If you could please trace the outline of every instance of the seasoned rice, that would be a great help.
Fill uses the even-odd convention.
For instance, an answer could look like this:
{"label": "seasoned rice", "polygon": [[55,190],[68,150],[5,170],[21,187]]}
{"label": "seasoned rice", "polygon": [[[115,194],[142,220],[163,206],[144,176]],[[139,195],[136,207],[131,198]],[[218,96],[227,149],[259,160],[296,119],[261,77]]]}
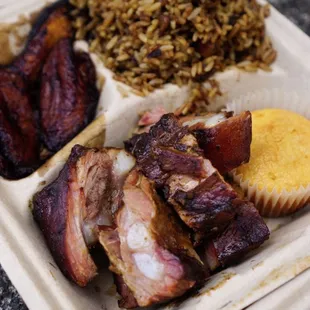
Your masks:
{"label": "seasoned rice", "polygon": [[[113,0],[71,0],[73,7],[72,13],[76,32],[76,39],[85,39],[89,42],[91,51],[97,53],[103,61],[106,67],[112,70],[115,74],[115,79],[129,85],[140,95],[145,95],[167,83],[173,83],[180,86],[189,85],[192,89],[189,102],[184,108],[183,114],[192,108],[191,103],[199,106],[207,104],[209,98],[220,93],[218,84],[209,78],[216,72],[221,71],[230,66],[237,65],[240,69],[250,72],[255,72],[259,69],[270,71],[270,64],[276,59],[276,52],[273,48],[270,39],[266,36],[265,25],[265,19],[269,14],[269,7],[260,5],[254,0]],[[206,88],[201,85],[206,80],[211,87]]]}

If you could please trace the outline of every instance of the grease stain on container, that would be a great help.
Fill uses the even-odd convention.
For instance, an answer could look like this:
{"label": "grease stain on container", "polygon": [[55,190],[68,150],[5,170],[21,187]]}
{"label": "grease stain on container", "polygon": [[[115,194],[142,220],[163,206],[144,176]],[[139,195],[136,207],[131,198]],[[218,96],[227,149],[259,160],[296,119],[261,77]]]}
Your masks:
{"label": "grease stain on container", "polygon": [[228,272],[222,274],[220,279],[219,280],[214,286],[210,287],[209,287],[204,291],[200,291],[199,294],[195,295],[198,297],[199,296],[206,295],[211,296],[212,292],[224,286],[229,280],[235,276],[236,276],[236,273],[232,272]]}
{"label": "grease stain on container", "polygon": [[[232,278],[237,274],[233,272],[224,272],[219,279],[217,279],[215,284],[203,290],[196,290],[189,292],[183,296],[169,303],[165,308],[166,309],[173,309],[181,306],[183,302],[190,298],[195,299],[197,299],[197,303],[199,303],[200,298],[206,295],[211,297],[212,292],[213,292],[222,287]],[[221,309],[225,307],[233,301],[229,301],[228,303],[220,308],[218,309]],[[212,281],[212,277],[211,279],[208,279],[208,282]]]}
{"label": "grease stain on container", "polygon": [[262,261],[256,264],[252,267],[252,270],[256,270],[255,269],[260,267],[264,265],[264,261]]}
{"label": "grease stain on container", "polygon": [[306,256],[308,257],[300,258],[296,259],[296,260],[293,264],[289,266],[285,265],[279,267],[275,269],[260,283],[258,285],[254,290],[263,288],[268,285],[269,285],[270,282],[274,282],[279,280],[280,278],[285,277],[295,277],[310,267],[310,256]]}
{"label": "grease stain on container", "polygon": [[56,281],[56,277],[55,276],[51,270],[49,270],[50,273],[53,279]]}
{"label": "grease stain on container", "polygon": [[[277,288],[281,285],[294,278],[309,268],[310,268],[310,256],[298,258],[290,264],[286,264],[279,267],[271,271],[257,286],[253,288],[251,292],[249,293],[243,298],[236,303],[232,304],[232,308],[236,308],[243,307],[244,303],[252,297],[257,291],[262,290],[266,287],[270,286],[271,283],[275,282],[275,288]],[[284,282],[282,283],[276,283],[278,282]]]}
{"label": "grease stain on container", "polygon": [[117,292],[116,287],[113,283],[106,291],[105,293],[109,296],[113,297],[117,295]]}

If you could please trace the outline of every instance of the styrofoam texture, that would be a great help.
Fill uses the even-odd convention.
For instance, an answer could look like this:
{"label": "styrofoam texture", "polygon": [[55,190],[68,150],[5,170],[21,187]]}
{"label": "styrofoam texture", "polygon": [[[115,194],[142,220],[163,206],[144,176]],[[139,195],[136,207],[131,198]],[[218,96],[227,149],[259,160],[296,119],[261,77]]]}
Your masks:
{"label": "styrofoam texture", "polygon": [[[185,99],[187,88],[180,89],[174,86],[168,86],[146,98],[130,95],[124,99],[117,89],[122,85],[113,81],[111,73],[100,64],[94,55],[92,55],[99,73],[105,75],[106,81],[101,97],[97,115],[104,114],[72,142],[56,155],[41,169],[26,179],[15,182],[0,180],[0,247],[0,262],[30,309],[67,309],[102,309],[113,310],[117,309],[115,289],[112,284],[111,274],[105,270],[87,289],[80,289],[65,279],[55,264],[33,219],[28,204],[33,194],[56,176],[63,164],[73,143],[85,143],[95,135],[106,134],[105,145],[119,146],[128,136],[138,117],[137,113],[154,105],[164,105],[170,112]],[[170,306],[179,309],[241,309],[264,296],[310,267],[310,237],[308,225],[310,218],[310,211],[306,209],[292,217],[267,221],[274,232],[268,242],[239,265],[228,269],[214,276],[196,297],[192,297],[180,305]],[[308,37],[276,11],[272,8],[272,17],[267,20],[268,31],[279,54],[277,61],[274,65],[272,74],[263,72],[252,74],[233,70],[217,75],[217,79],[221,82],[223,96],[212,105],[214,109],[224,106],[226,102],[255,89],[267,87],[273,78],[285,79],[287,77],[303,77],[308,80],[310,76],[310,64],[309,59],[310,41]],[[0,21],[13,21],[19,14],[38,9],[46,1],[34,0],[27,0],[15,2],[0,0]],[[87,48],[82,43],[78,43],[77,48]]]}

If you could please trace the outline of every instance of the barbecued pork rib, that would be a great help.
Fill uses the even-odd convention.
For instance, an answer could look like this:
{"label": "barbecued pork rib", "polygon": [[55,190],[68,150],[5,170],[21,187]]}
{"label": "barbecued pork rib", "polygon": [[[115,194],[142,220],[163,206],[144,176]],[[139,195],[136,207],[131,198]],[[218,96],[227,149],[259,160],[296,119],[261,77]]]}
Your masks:
{"label": "barbecued pork rib", "polygon": [[174,208],[184,223],[194,231],[193,240],[196,246],[203,239],[209,237],[223,230],[234,217],[236,212],[233,202],[237,195],[231,186],[225,182],[221,175],[215,170],[211,175],[204,179],[198,180],[185,176],[175,175],[168,179],[164,188],[164,192],[169,202]]}
{"label": "barbecued pork rib", "polygon": [[235,211],[232,202],[237,196],[229,184],[225,182],[221,176],[208,160],[203,157],[203,152],[199,149],[196,139],[189,132],[187,127],[182,126],[174,114],[166,114],[150,129],[149,133],[145,133],[136,136],[124,143],[128,151],[131,151],[136,158],[138,167],[142,173],[155,182],[158,188],[163,191],[166,199],[173,207],[185,224],[196,233],[195,240],[197,242],[213,233],[219,232],[221,229],[225,228],[235,215]]}
{"label": "barbecued pork rib", "polygon": [[59,150],[91,122],[95,115],[96,108],[99,98],[99,92],[96,87],[96,73],[95,68],[89,56],[85,53],[74,53],[71,40],[69,39],[61,39],[55,46],[49,56],[44,66],[41,83],[40,106],[40,121],[43,141],[49,150],[55,152]]}
{"label": "barbecued pork rib", "polygon": [[191,175],[197,177],[205,177],[209,174],[208,167],[205,167],[206,162],[202,156],[203,152],[199,148],[195,138],[189,133],[187,128],[180,126],[178,119],[172,114],[166,114],[152,127],[149,132],[134,136],[125,143],[125,148],[129,151],[136,157],[139,168],[147,177],[154,181],[159,185],[162,184],[173,174]]}
{"label": "barbecued pork rib", "polygon": [[[251,113],[247,111],[233,117],[233,112],[209,113],[205,115],[183,117],[179,120],[184,126],[188,126],[190,131],[196,138],[200,147],[204,152],[206,158],[210,160],[215,168],[221,173],[226,173],[249,161],[250,155],[250,148],[252,137],[252,128]],[[162,107],[156,107],[150,111],[146,111],[141,117],[138,123],[139,127],[135,133],[149,132],[150,128],[159,120],[161,116],[167,113]]]}
{"label": "barbecued pork rib", "polygon": [[23,75],[25,77],[26,81],[31,83],[37,80],[38,78],[44,63],[53,46],[61,39],[72,37],[71,23],[67,15],[68,5],[68,1],[61,0],[44,9],[40,14],[32,28],[27,44],[24,50],[14,61],[9,67],[13,71]]}
{"label": "barbecued pork rib", "polygon": [[171,211],[160,199],[150,181],[135,169],[128,176],[124,186],[123,206],[117,212],[115,218],[115,228],[103,227],[100,233],[100,241],[106,251],[111,263],[110,269],[119,276],[117,278],[118,290],[124,299],[119,303],[121,307],[131,308],[139,306],[143,307],[169,300],[182,295],[200,281],[206,277],[203,266],[188,237],[177,224]]}
{"label": "barbecued pork rib", "polygon": [[252,139],[252,124],[251,113],[248,111],[235,116],[230,112],[224,112],[216,114],[212,113],[202,116],[198,116],[186,118],[183,121],[183,125],[189,127],[189,130],[196,138],[200,147],[204,152],[205,157],[209,159],[217,170],[221,173],[226,173],[249,161],[250,157],[250,147]]}
{"label": "barbecued pork rib", "polygon": [[19,75],[9,71],[1,70],[0,73],[0,175],[10,179],[16,179],[27,176],[37,168],[39,164],[39,139],[36,125],[29,97],[24,79]]}
{"label": "barbecued pork rib", "polygon": [[268,228],[264,221],[252,203],[241,199],[236,199],[234,202],[237,212],[236,217],[222,233],[211,241],[206,242],[203,256],[203,260],[207,266],[209,266],[211,270],[215,270],[220,267],[226,267],[236,262],[252,250],[259,247],[261,244],[269,238],[270,233]]}
{"label": "barbecued pork rib", "polygon": [[135,163],[134,158],[123,150],[113,149],[90,149],[77,145],[72,150],[70,157],[56,180],[34,196],[33,201],[33,215],[43,233],[52,254],[59,267],[65,275],[79,285],[84,286],[96,275],[97,269],[87,249],[98,241],[98,225],[112,225],[112,210],[119,209],[122,198],[122,188],[124,180]]}

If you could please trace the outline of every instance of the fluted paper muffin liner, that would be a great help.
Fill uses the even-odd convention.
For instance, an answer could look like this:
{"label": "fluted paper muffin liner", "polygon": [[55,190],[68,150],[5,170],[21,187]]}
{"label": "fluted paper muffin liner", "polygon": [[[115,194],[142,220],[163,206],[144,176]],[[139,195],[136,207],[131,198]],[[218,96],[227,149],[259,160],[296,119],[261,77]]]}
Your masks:
{"label": "fluted paper muffin liner", "polygon": [[[275,82],[275,85],[279,84],[279,88],[262,89],[249,93],[227,104],[227,111],[233,111],[237,114],[247,110],[251,111],[269,108],[283,109],[291,111],[310,119],[310,107],[309,103],[310,87],[303,80],[291,80]],[[243,175],[234,170],[232,173],[233,178],[240,186],[249,200],[253,202],[262,216],[269,217],[277,217],[287,215],[295,212],[306,205],[310,200],[310,184],[306,186],[301,186],[297,189],[289,191],[284,189],[280,192],[275,188],[271,191],[266,188],[259,189],[257,185],[253,184],[243,178]]]}

